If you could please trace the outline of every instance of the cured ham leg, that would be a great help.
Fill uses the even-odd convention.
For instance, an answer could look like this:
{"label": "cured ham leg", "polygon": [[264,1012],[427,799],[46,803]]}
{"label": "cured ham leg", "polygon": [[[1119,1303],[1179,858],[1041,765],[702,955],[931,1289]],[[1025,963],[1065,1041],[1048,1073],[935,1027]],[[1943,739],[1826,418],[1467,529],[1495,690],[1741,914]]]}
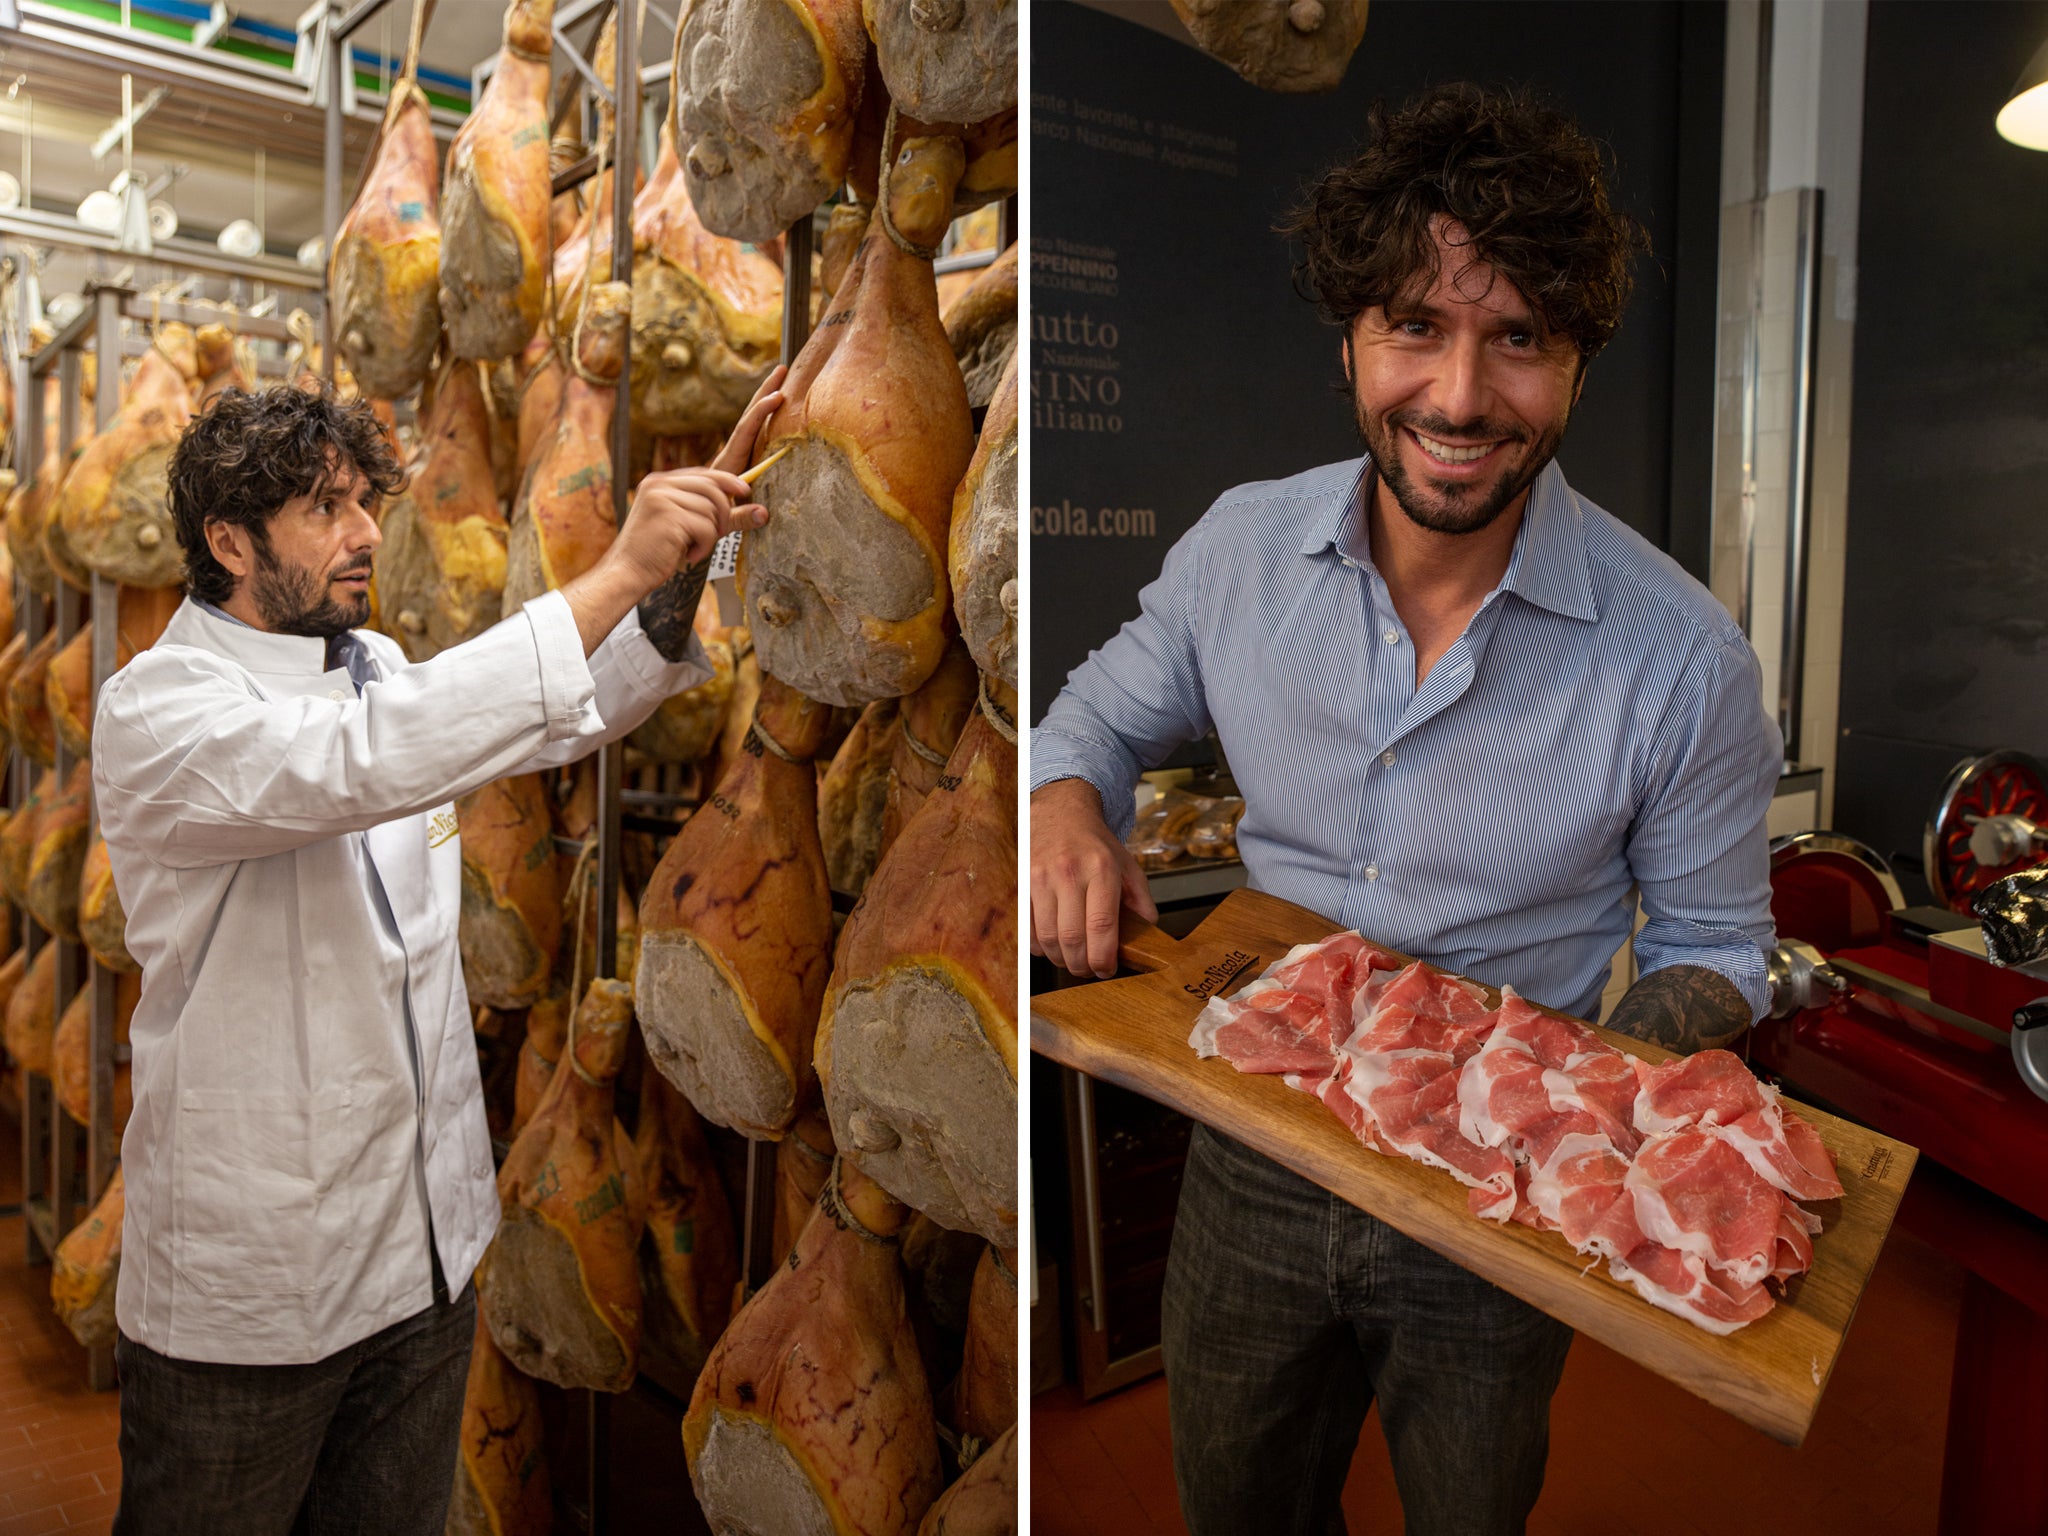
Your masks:
{"label": "cured ham leg", "polygon": [[[953,495],[973,453],[973,428],[964,385],[939,321],[931,261],[898,247],[877,216],[826,314],[782,385],[786,402],[763,427],[756,461],[789,449],[756,483],[756,496],[772,513],[766,525],[742,538],[739,571],[745,617],[766,670],[819,700],[844,706],[912,692],[937,668],[945,646],[949,601],[945,549]],[[893,225],[908,241],[936,240],[944,229],[950,179],[958,170],[957,142],[912,140],[896,180]]]}
{"label": "cured ham leg", "polygon": [[441,253],[437,151],[428,102],[414,75],[418,42],[415,37],[404,72],[390,92],[375,157],[356,200],[336,233],[329,283],[336,349],[365,394],[394,401],[415,393],[428,376],[440,330],[439,290]]}
{"label": "cured ham leg", "polygon": [[515,355],[525,346],[540,321],[551,249],[548,120],[553,0],[511,0],[496,69],[468,119],[450,146],[443,185],[439,306],[451,349],[457,358],[494,360]]}
{"label": "cured ham leg", "polygon": [[459,1456],[444,1536],[546,1536],[552,1528],[551,1480],[545,1454],[544,1426],[537,1386],[505,1360],[481,1314],[472,1350],[463,1411]]}
{"label": "cured ham leg", "polygon": [[[90,991],[82,987],[66,1008],[52,1040],[52,1079],[59,1104],[81,1125],[87,1124],[90,1111]],[[130,974],[116,978],[114,1043],[117,1048],[128,1044],[131,1019],[140,995],[140,975]],[[115,1062],[112,1086],[113,1127],[117,1138],[125,1128],[132,1109],[131,1065],[126,1061]]]}
{"label": "cured ham leg", "polygon": [[386,629],[416,663],[479,634],[499,620],[507,565],[508,525],[499,505],[491,457],[492,421],[477,365],[457,362],[442,379],[421,434],[421,445],[405,489],[380,518],[384,538],[374,557],[374,575]]}
{"label": "cured ham leg", "polygon": [[611,486],[610,431],[616,399],[616,383],[625,361],[631,290],[621,283],[594,284],[574,342],[571,374],[564,384],[559,416],[528,472],[512,522],[502,607],[508,615],[527,601],[574,578],[594,564],[616,535]]}
{"label": "cured ham leg", "polygon": [[776,1197],[772,1239],[773,1252],[778,1258],[787,1255],[806,1224],[831,1171],[836,1154],[829,1119],[820,1107],[802,1114],[776,1147]]}
{"label": "cured ham leg", "polygon": [[684,170],[691,200],[709,230],[732,239],[764,244],[814,209],[844,180],[864,75],[865,38],[858,0],[689,0],[679,15],[672,65],[673,131],[685,153]]}
{"label": "cured ham leg", "polygon": [[113,1344],[116,1330],[114,1305],[120,1262],[125,1189],[122,1171],[117,1165],[106,1190],[89,1215],[60,1242],[52,1258],[51,1298],[58,1316],[82,1346],[89,1348]]}
{"label": "cured ham leg", "polygon": [[904,111],[927,121],[978,123],[1016,105],[1018,88],[1018,7],[1015,0],[863,0],[863,15],[888,92]]}
{"label": "cured ham leg", "polygon": [[90,760],[82,759],[76,763],[58,793],[43,799],[35,827],[24,893],[27,910],[49,933],[69,940],[77,940],[80,888],[89,828],[90,796]]}
{"label": "cured ham leg", "polygon": [[1334,90],[1341,82],[1365,30],[1369,0],[1293,0],[1286,4],[1244,4],[1234,0],[1172,0],[1173,8],[1201,49],[1256,87],[1282,93],[1316,93]]}
{"label": "cured ham leg", "polygon": [[815,755],[830,712],[772,677],[765,679],[754,725],[740,754],[709,800],[676,836],[650,880],[640,911],[642,941],[636,987],[650,1060],[706,1118],[758,1139],[780,1139],[809,1094],[811,1041],[829,968],[833,934],[830,894],[817,827]]}
{"label": "cured ham leg", "polygon": [[700,1375],[682,1429],[693,1487],[713,1530],[777,1532],[779,1536],[907,1536],[940,1490],[940,1465],[930,1392],[908,1315],[896,1237],[910,1213],[842,1158],[787,1262],[735,1318]]}
{"label": "cured ham leg", "polygon": [[642,1077],[640,1123],[635,1145],[647,1210],[646,1238],[641,1249],[643,1292],[647,1300],[643,1348],[647,1356],[663,1355],[681,1380],[694,1382],[713,1344],[726,1327],[740,1275],[739,1244],[730,1210],[696,1112],[657,1072]]}
{"label": "cured ham leg", "polygon": [[479,1296],[492,1336],[515,1368],[558,1386],[623,1392],[634,1379],[642,1323],[642,1300],[635,1252],[640,1234],[639,1215],[629,1198],[613,1112],[614,1082],[624,1058],[633,1018],[632,990],[623,980],[595,980],[575,1014],[567,1057],[555,1073],[547,1093],[505,1160],[498,1179],[503,1222],[478,1272]]}
{"label": "cured ham leg", "polygon": [[1014,1425],[1003,1433],[934,1503],[917,1529],[917,1536],[1013,1536],[1021,1528],[1016,1433]]}
{"label": "cured ham leg", "polygon": [[1017,542],[1018,532],[1018,379],[1014,354],[988,411],[975,457],[955,497],[949,549],[955,612],[962,637],[979,668],[1014,689],[1017,684],[1018,608]]}
{"label": "cured ham leg", "polygon": [[37,952],[8,1001],[5,1019],[5,1042],[8,1051],[21,1070],[48,1078],[53,1074],[53,1050],[57,1019],[55,999],[57,947],[47,942]]}
{"label": "cured ham leg", "polygon": [[[89,753],[93,700],[92,677],[93,625],[88,621],[52,656],[45,682],[45,695],[56,737],[68,751],[81,757]],[[117,621],[116,670],[156,643],[183,599],[177,587],[152,589],[123,586],[117,589]]]}
{"label": "cured ham leg", "polygon": [[192,331],[179,324],[165,324],[140,363],[117,413],[84,449],[57,493],[44,537],[63,546],[59,565],[72,564],[126,585],[157,588],[177,585],[183,577],[183,558],[169,514],[167,476],[170,453],[192,413],[193,390],[200,372]]}
{"label": "cured ham leg", "polygon": [[899,700],[885,699],[868,704],[840,749],[819,786],[820,832],[830,884],[834,890],[858,897],[880,856],[883,818],[888,799],[891,764],[898,735]]}
{"label": "cured ham leg", "polygon": [[[714,671],[711,678],[664,701],[629,737],[629,742],[659,762],[689,763],[704,759],[718,743],[734,693],[736,676],[734,649],[721,623],[715,591],[703,591],[691,624]],[[643,601],[643,626],[647,623]]]}
{"label": "cured ham leg", "polygon": [[1018,1397],[1017,1352],[1018,1300],[1014,1250],[1006,1254],[986,1247],[975,1270],[961,1368],[953,1393],[951,1424],[961,1438],[961,1464],[970,1466],[982,1451],[1016,1422]]}
{"label": "cured ham leg", "polygon": [[538,1108],[555,1073],[567,1040],[570,1008],[566,994],[556,993],[542,999],[528,1010],[525,1036],[522,1042],[514,1089],[514,1115],[507,1134],[515,1141]]}
{"label": "cured ham leg", "polygon": [[490,783],[456,802],[462,857],[460,940],[464,977],[471,1002],[502,1009],[532,1007],[545,997],[555,969],[561,934],[561,893],[557,883],[553,827],[540,775],[519,775]]}
{"label": "cured ham leg", "polygon": [[878,854],[885,856],[909,820],[938,783],[966,725],[975,712],[980,680],[972,657],[957,638],[949,643],[940,666],[925,683],[902,703],[889,772]]}
{"label": "cured ham leg", "polygon": [[95,834],[86,853],[86,865],[78,878],[78,935],[99,964],[122,975],[134,975],[142,970],[127,950],[127,911],[121,907],[121,893],[115,889],[115,869],[106,856],[106,840]]}
{"label": "cured ham leg", "polygon": [[34,646],[26,648],[7,683],[6,700],[9,732],[15,747],[35,763],[48,770],[55,764],[56,734],[47,699],[47,677],[58,646],[56,630],[52,627]]}
{"label": "cured ham leg", "polygon": [[1016,1245],[1016,893],[1014,717],[1008,700],[986,699],[961,736],[944,776],[885,856],[843,933],[816,1040],[817,1067],[837,1144],[883,1186],[948,1228],[977,1231],[1001,1248]]}
{"label": "cured ham leg", "polygon": [[[1013,242],[944,312],[944,326],[962,372],[972,407],[989,407],[1014,364],[1018,306],[1018,246]],[[1015,408],[1013,403],[1008,414],[1014,420]]]}
{"label": "cured ham leg", "polygon": [[664,123],[656,167],[634,208],[632,411],[635,426],[654,435],[725,431],[734,424],[776,361],[781,339],[782,281],[779,266],[757,250],[707,231],[691,203],[671,125]]}

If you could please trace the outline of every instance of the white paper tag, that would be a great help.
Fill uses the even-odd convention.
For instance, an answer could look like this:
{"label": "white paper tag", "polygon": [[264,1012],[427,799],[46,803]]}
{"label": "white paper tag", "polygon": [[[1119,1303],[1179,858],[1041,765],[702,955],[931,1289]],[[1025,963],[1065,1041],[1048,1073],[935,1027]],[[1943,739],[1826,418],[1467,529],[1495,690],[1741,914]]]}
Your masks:
{"label": "white paper tag", "polygon": [[711,557],[708,576],[712,581],[735,576],[738,548],[741,535],[736,532],[722,537],[716,545]]}

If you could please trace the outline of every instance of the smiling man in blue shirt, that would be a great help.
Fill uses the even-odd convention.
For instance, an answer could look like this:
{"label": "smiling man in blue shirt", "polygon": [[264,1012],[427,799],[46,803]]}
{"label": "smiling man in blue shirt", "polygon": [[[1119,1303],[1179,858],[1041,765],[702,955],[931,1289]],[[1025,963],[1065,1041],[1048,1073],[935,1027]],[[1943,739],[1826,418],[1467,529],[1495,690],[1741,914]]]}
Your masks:
{"label": "smiling man in blue shirt", "polygon": [[[1142,875],[1124,848],[1137,773],[1214,726],[1247,802],[1237,841],[1252,884],[1430,961],[1591,1018],[1640,893],[1639,979],[1607,1023],[1683,1052],[1729,1043],[1763,1010],[1771,927],[1764,818],[1783,757],[1751,649],[1723,608],[1673,561],[1570,487],[1553,459],[1593,357],[1619,327],[1643,233],[1608,204],[1599,149],[1571,121],[1523,98],[1449,85],[1372,119],[1368,148],[1321,179],[1291,227],[1306,247],[1302,273],[1341,336],[1365,457],[1228,491],[1172,550],[1135,619],[1073,674],[1032,737],[1032,947],[1078,975],[1113,972],[1119,905],[1152,915]],[[1377,1399],[1411,1536],[1520,1533],[1543,1481],[1549,1407],[1571,1331],[1251,1150],[1198,1126],[1190,1153],[1166,1281],[1164,1335],[1177,1481],[1194,1535],[1343,1531],[1338,1497],[1367,1408]]]}

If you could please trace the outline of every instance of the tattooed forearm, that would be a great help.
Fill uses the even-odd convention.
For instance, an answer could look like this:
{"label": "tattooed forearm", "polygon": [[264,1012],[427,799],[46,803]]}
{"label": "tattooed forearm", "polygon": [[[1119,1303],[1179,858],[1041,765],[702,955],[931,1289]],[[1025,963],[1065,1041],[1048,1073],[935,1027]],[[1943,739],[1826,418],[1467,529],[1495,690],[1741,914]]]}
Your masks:
{"label": "tattooed forearm", "polygon": [[1605,1025],[1613,1031],[1664,1046],[1681,1054],[1729,1045],[1751,1022],[1751,1007],[1732,982],[1717,972],[1702,967],[1679,965],[1653,971],[1639,979],[1626,993]]}
{"label": "tattooed forearm", "polygon": [[680,661],[686,652],[710,566],[709,558],[680,571],[642,600],[639,611],[643,631],[661,656],[671,663]]}

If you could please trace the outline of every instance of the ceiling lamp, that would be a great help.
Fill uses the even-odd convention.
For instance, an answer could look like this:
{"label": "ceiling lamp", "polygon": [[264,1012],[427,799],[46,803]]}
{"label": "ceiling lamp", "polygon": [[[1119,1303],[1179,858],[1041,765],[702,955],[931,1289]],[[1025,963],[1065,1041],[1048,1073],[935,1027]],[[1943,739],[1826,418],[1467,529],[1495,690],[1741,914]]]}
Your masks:
{"label": "ceiling lamp", "polygon": [[296,253],[296,260],[301,267],[311,270],[318,271],[325,265],[325,236],[315,235],[300,244]]}
{"label": "ceiling lamp", "polygon": [[2019,146],[2036,150],[2048,150],[2048,42],[2034,54],[2021,74],[2007,102],[1997,115],[1996,129],[2001,136]]}
{"label": "ceiling lamp", "polygon": [[101,189],[87,194],[76,207],[77,221],[85,228],[96,233],[112,235],[119,229],[121,220],[121,201],[111,190]]}
{"label": "ceiling lamp", "polygon": [[231,256],[243,259],[254,258],[262,253],[264,246],[263,238],[256,225],[248,219],[236,219],[223,228],[217,237],[216,244],[221,251]]}
{"label": "ceiling lamp", "polygon": [[22,202],[22,191],[20,181],[10,173],[0,171],[0,211],[10,211],[20,206]]}

